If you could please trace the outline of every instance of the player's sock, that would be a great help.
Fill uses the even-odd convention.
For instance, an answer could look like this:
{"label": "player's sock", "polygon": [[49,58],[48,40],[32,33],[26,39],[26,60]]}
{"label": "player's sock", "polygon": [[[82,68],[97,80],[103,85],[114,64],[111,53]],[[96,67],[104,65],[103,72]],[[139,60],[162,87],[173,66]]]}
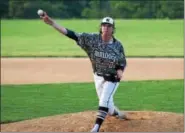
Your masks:
{"label": "player's sock", "polygon": [[104,120],[108,113],[108,108],[107,107],[103,107],[99,106],[98,112],[95,124],[92,130],[90,131],[93,132],[99,132],[99,130]]}

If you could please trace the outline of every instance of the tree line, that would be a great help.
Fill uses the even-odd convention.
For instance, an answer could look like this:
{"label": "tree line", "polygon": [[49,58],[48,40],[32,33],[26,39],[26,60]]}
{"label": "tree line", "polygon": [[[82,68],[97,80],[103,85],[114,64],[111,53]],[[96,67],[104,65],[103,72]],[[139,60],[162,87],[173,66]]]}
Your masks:
{"label": "tree line", "polygon": [[48,14],[54,18],[70,19],[73,18],[81,18],[88,19],[101,18],[105,16],[111,16],[115,18],[126,18],[130,19],[135,18],[139,19],[140,18],[146,18],[148,19],[152,18],[169,19],[177,19],[184,18],[184,0],[149,0],[131,0],[133,1],[125,0],[59,0],[39,0],[35,1],[31,0],[1,0],[0,8],[1,18],[14,19],[12,18],[21,19],[33,19],[38,18],[37,11],[39,9],[45,10]]}

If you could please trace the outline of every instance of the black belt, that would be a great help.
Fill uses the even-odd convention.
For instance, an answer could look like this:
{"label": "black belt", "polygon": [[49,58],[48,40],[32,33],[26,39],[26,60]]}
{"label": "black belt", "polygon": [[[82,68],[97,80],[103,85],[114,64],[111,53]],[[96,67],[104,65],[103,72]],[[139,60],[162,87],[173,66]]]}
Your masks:
{"label": "black belt", "polygon": [[103,74],[97,73],[95,73],[96,75],[104,77],[103,76]]}
{"label": "black belt", "polygon": [[104,75],[99,73],[95,73],[95,74],[104,78],[104,80],[112,82],[120,82],[120,80],[121,79],[117,78],[117,76],[112,74],[108,75]]}

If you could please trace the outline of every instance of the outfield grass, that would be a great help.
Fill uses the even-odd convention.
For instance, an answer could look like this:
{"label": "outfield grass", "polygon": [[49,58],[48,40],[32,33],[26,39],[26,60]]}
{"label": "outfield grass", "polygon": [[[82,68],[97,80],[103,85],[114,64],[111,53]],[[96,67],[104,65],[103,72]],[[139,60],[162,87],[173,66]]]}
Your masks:
{"label": "outfield grass", "polygon": [[[1,20],[1,55],[4,56],[68,56],[86,56],[85,52],[80,49],[74,41],[62,35],[56,31],[51,27],[45,24],[39,20]],[[122,42],[125,48],[125,52],[127,56],[178,56],[183,57],[183,20],[124,20],[116,19],[116,32],[115,36]],[[99,29],[99,20],[55,20],[60,24],[67,28],[71,29],[77,32],[97,32]]]}
{"label": "outfield grass", "polygon": [[[64,83],[66,84],[55,84],[33,85],[1,85],[1,122],[4,123],[23,120],[28,119],[45,116],[49,116],[59,114],[63,114],[68,113],[85,111],[90,110],[96,110],[98,107],[98,101],[93,83],[76,83],[70,84]],[[180,113],[184,113],[184,107],[183,90],[184,80],[168,80],[166,81],[151,81],[121,82],[119,87],[114,97],[116,105],[122,110],[140,110],[163,111]]]}

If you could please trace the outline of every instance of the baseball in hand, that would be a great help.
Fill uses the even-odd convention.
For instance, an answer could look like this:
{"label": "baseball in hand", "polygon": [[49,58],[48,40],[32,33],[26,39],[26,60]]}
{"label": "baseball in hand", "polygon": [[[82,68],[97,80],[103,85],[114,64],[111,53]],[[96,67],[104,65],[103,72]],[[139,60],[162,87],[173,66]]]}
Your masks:
{"label": "baseball in hand", "polygon": [[37,13],[39,16],[43,16],[44,15],[44,11],[40,9],[37,11]]}

